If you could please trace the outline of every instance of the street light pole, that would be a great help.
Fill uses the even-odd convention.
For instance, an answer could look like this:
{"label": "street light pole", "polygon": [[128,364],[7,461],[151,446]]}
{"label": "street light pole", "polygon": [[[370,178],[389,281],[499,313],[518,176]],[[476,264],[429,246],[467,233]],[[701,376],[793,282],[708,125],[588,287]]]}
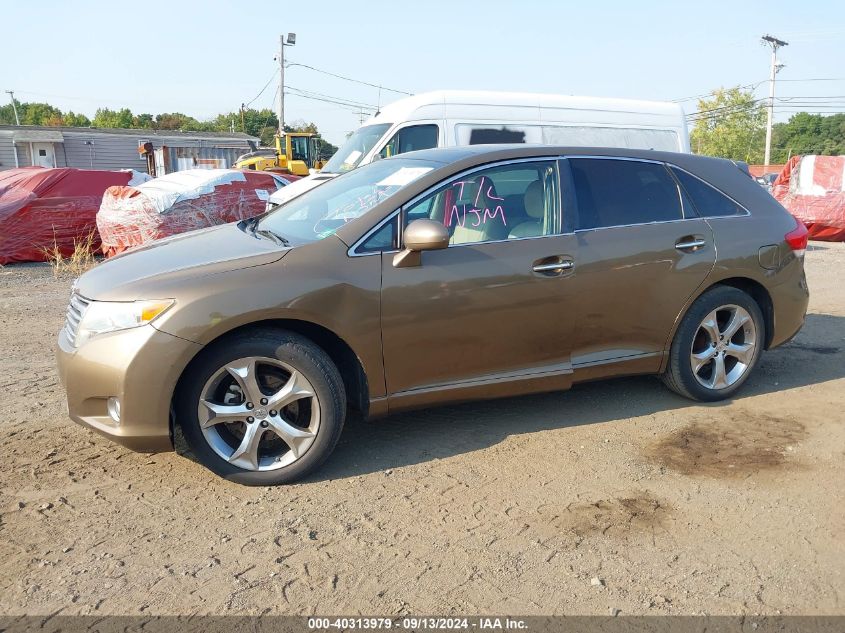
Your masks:
{"label": "street light pole", "polygon": [[278,119],[278,132],[281,139],[284,133],[284,50],[285,44],[284,39],[284,35],[280,35],[280,50],[279,55],[280,77],[278,101],[279,102]]}
{"label": "street light pole", "polygon": [[16,105],[14,97],[14,91],[8,90],[6,92],[10,95],[11,101],[13,108],[16,124],[16,125],[20,126],[20,123],[17,108],[16,110]]}
{"label": "street light pole", "polygon": [[789,45],[788,43],[775,37],[766,34],[762,38],[763,42],[770,46],[772,50],[770,76],[770,86],[767,113],[767,125],[765,147],[764,164],[770,164],[773,117],[773,111],[775,91],[775,82],[776,74],[782,66],[777,63],[777,52],[778,48]]}
{"label": "street light pole", "polygon": [[280,78],[278,100],[278,120],[279,124],[278,131],[280,138],[284,135],[284,50],[285,46],[294,46],[296,42],[296,33],[287,33],[287,42],[284,35],[280,35],[280,48],[278,57],[280,68]]}

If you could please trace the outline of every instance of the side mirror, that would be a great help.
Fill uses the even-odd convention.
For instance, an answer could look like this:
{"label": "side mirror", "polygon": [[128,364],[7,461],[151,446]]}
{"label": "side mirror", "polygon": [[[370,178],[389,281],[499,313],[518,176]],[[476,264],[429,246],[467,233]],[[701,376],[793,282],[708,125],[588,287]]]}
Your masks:
{"label": "side mirror", "polygon": [[427,219],[419,219],[410,223],[403,233],[403,240],[406,248],[395,255],[393,262],[394,267],[406,267],[419,266],[421,262],[421,252],[429,250],[440,250],[448,247],[450,236],[448,230],[442,223]]}
{"label": "side mirror", "polygon": [[405,230],[403,234],[404,243],[407,249],[414,251],[437,250],[447,248],[449,244],[450,237],[447,229],[442,223],[428,219],[420,219],[411,222]]}

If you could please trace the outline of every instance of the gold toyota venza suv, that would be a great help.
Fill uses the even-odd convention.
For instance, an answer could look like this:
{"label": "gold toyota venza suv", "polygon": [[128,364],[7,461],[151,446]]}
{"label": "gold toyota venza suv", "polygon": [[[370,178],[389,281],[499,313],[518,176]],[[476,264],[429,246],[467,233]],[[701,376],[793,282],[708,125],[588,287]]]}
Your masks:
{"label": "gold toyota venza suv", "polygon": [[349,409],[371,416],[459,401],[568,389],[573,383],[621,375],[656,374],[675,392],[694,400],[709,401],[731,398],[750,376],[763,351],[787,342],[802,327],[809,298],[803,267],[807,230],[731,161],[689,155],[635,150],[515,145],[426,150],[381,160],[336,178],[255,219],[184,234],[141,247],[101,264],[77,279],[58,344],[58,362],[71,418],[134,450],[152,452],[173,450],[173,431],[178,426],[197,459],[218,475],[247,485],[289,483],[316,469],[334,449]]}

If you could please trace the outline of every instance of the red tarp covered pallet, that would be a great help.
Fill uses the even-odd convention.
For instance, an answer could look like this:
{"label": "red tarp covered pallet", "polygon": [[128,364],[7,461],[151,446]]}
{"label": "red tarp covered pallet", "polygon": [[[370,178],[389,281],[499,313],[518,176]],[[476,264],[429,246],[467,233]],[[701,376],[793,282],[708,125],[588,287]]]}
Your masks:
{"label": "red tarp covered pallet", "polygon": [[205,170],[199,169],[177,172],[154,179],[135,187],[111,187],[105,192],[97,219],[97,225],[103,242],[102,249],[107,256],[112,256],[132,247],[165,237],[197,229],[253,217],[264,212],[269,195],[292,179],[265,172],[227,169]]}
{"label": "red tarp covered pallet", "polygon": [[810,240],[845,241],[845,156],[823,156],[809,155],[792,157],[773,184],[772,194],[789,212],[807,226]]}
{"label": "red tarp covered pallet", "polygon": [[45,250],[57,247],[64,257],[72,255],[76,243],[83,242],[94,233],[94,248],[99,247],[100,240],[96,234],[96,216],[105,190],[112,185],[126,185],[134,175],[129,171],[102,171],[59,168],[25,167],[0,172],[0,264],[30,261],[45,261],[47,257]]}

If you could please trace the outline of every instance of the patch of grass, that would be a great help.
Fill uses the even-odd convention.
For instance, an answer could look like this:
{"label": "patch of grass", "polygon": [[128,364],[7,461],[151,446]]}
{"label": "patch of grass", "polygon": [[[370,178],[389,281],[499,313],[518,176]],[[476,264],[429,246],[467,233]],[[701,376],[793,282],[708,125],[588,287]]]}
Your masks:
{"label": "patch of grass", "polygon": [[46,247],[42,249],[46,260],[50,263],[55,278],[65,275],[79,276],[96,265],[97,261],[94,246],[96,240],[94,230],[81,238],[75,238],[73,251],[67,258],[63,255],[55,239],[52,247]]}

